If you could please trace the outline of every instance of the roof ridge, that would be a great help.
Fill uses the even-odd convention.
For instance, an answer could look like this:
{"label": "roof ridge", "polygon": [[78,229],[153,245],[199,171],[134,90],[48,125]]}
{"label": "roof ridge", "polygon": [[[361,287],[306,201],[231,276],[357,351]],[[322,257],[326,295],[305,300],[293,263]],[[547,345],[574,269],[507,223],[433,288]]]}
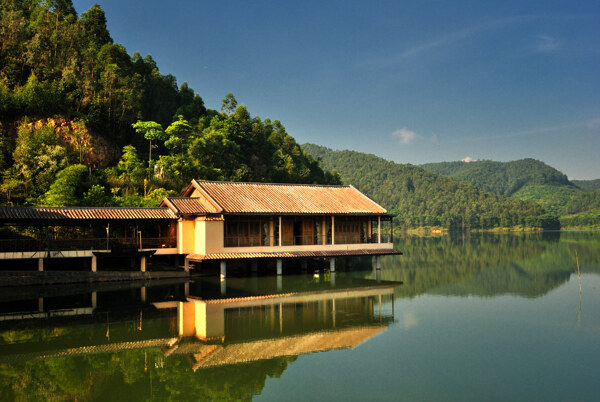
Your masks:
{"label": "roof ridge", "polygon": [[253,182],[231,181],[207,180],[197,180],[198,183],[206,183],[229,184],[254,185],[262,185],[285,186],[294,186],[317,187],[337,187],[335,188],[351,187],[351,185],[343,184],[339,185],[331,184],[323,184],[301,183],[285,183],[263,182]]}
{"label": "roof ridge", "polygon": [[[0,206],[0,208],[8,208],[12,209],[19,208],[34,209],[32,208],[41,209],[65,209],[92,210],[106,210],[110,209],[127,210],[164,210],[169,208],[161,207],[138,207],[108,206],[63,206],[59,207],[51,206],[26,206],[20,205],[18,206]],[[186,196],[182,198],[187,198]]]}

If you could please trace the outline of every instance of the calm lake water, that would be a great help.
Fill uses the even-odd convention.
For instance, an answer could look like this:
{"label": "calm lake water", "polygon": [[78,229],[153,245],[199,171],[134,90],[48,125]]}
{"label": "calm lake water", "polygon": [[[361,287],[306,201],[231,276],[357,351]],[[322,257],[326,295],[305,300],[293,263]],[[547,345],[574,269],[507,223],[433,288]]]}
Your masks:
{"label": "calm lake water", "polygon": [[187,283],[174,281],[145,284],[110,284],[18,289],[0,288],[0,400],[220,400],[224,399],[291,400],[598,400],[600,393],[600,232],[564,232],[560,233],[451,235],[433,238],[400,237],[396,245],[405,255],[383,258],[380,275],[373,271],[370,259],[352,259],[352,267],[345,272],[343,260],[338,261],[336,274],[324,271],[277,278],[268,276],[219,279],[203,278]]}

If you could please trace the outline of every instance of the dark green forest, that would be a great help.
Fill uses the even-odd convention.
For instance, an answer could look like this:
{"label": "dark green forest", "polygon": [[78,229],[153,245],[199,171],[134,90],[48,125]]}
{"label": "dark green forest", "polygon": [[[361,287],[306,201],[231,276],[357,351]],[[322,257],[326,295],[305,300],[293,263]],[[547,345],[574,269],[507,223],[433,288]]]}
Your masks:
{"label": "dark green forest", "polygon": [[462,162],[463,161],[432,163],[421,165],[423,169],[435,173],[471,183],[487,191],[510,197],[525,187],[539,185],[574,186],[563,173],[540,161],[528,158],[521,160],[509,162],[484,161]]}
{"label": "dark green forest", "polygon": [[473,184],[488,191],[522,200],[534,202],[540,205],[548,212],[561,217],[561,225],[568,227],[580,227],[585,226],[600,227],[598,212],[600,208],[600,180],[569,181],[566,175],[542,162],[532,159],[525,159],[511,162],[477,161],[466,163],[461,161],[424,164],[423,168],[429,171]]}
{"label": "dark green forest", "polygon": [[577,186],[579,188],[585,191],[592,191],[600,189],[600,179],[596,179],[594,180],[571,180],[571,182]]}
{"label": "dark green forest", "polygon": [[201,97],[185,83],[178,85],[175,76],[162,74],[150,55],[128,54],[123,46],[113,41],[107,29],[104,11],[98,4],[78,16],[70,0],[7,0],[0,3],[0,196],[2,205],[37,205],[60,206],[85,205],[156,206],[164,196],[178,193],[194,178],[225,180],[312,183],[339,183],[339,178],[322,170],[317,162],[305,154],[279,121],[253,116],[231,93],[224,96],[221,111],[207,110]]}
{"label": "dark green forest", "polygon": [[397,223],[403,228],[410,228],[428,226],[437,226],[453,229],[463,228],[474,229],[487,229],[501,227],[527,227],[556,228],[560,224],[555,216],[547,214],[544,209],[535,203],[512,199],[483,190],[471,184],[434,174],[416,166],[388,161],[374,155],[350,151],[336,151],[312,144],[303,144],[303,149],[319,161],[324,168],[339,173],[344,182],[350,183],[382,205],[391,213],[396,215]]}

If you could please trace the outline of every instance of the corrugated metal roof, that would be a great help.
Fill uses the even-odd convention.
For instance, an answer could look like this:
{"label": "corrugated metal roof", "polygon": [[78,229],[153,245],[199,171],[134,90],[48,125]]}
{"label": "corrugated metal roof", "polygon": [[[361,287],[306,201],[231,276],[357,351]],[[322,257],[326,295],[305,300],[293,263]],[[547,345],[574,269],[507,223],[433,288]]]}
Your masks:
{"label": "corrugated metal roof", "polygon": [[289,184],[255,183],[204,181],[193,181],[192,183],[197,189],[206,193],[222,208],[224,213],[280,214],[387,214],[386,210],[360,192],[352,186],[341,186]]}
{"label": "corrugated metal roof", "polygon": [[169,197],[165,199],[167,201],[166,205],[173,208],[175,212],[185,215],[191,214],[193,215],[198,214],[217,213],[222,212],[208,202],[204,198],[198,197]]}
{"label": "corrugated metal roof", "polygon": [[12,223],[27,222],[92,221],[167,221],[176,219],[175,213],[167,208],[133,208],[111,207],[30,207],[26,206],[10,207],[0,207],[0,222],[8,222]]}
{"label": "corrugated metal roof", "polygon": [[391,248],[389,249],[372,249],[350,250],[313,251],[292,251],[270,252],[249,252],[243,253],[239,252],[223,253],[213,253],[205,255],[201,254],[190,254],[185,257],[191,261],[201,262],[207,260],[247,259],[262,258],[298,258],[321,257],[370,255],[386,255],[403,254]]}

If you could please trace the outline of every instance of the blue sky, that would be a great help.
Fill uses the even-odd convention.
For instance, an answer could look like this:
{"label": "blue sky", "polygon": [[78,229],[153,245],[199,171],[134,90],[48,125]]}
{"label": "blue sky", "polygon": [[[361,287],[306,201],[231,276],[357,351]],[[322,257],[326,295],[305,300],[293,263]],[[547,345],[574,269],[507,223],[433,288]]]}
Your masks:
{"label": "blue sky", "polygon": [[542,160],[575,179],[600,179],[600,3],[593,1],[513,1],[493,2],[471,1],[309,1],[295,2],[273,1],[156,1],[74,0],[74,5],[80,14],[97,2],[105,10],[112,39],[125,46],[129,53],[151,54],[163,74],[175,74],[179,84],[185,81],[200,94],[209,108],[218,109],[225,94],[232,91],[240,103],[246,104],[251,114],[280,120],[299,143],[311,142],[337,149],[351,149],[375,154],[397,162],[418,164],[467,158],[506,161],[530,157]]}

